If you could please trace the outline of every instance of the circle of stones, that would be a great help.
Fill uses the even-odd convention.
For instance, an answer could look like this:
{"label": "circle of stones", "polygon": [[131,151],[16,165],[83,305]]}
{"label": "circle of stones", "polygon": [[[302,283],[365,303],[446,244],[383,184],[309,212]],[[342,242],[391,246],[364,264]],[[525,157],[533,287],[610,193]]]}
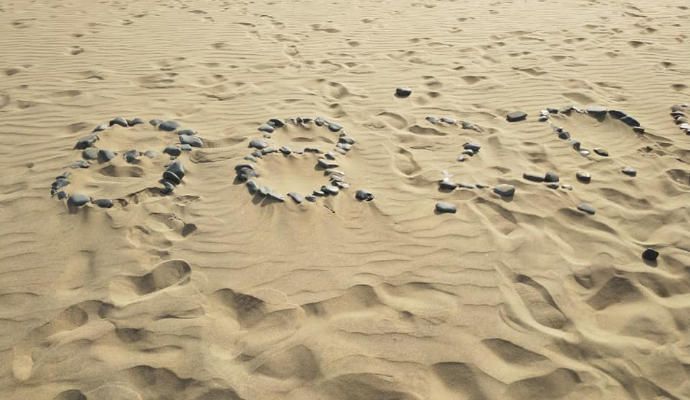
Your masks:
{"label": "circle of stones", "polygon": [[[142,156],[153,158],[157,156],[154,151],[141,152],[134,149],[130,149],[123,151],[114,151],[107,149],[100,149],[96,145],[102,135],[114,126],[118,126],[127,128],[145,124],[145,120],[138,118],[126,119],[122,117],[115,117],[107,123],[100,124],[94,128],[90,134],[77,140],[73,150],[80,150],[82,158],[68,166],[72,169],[88,169],[94,161],[103,164],[108,163],[120,155],[130,164],[137,164]],[[172,161],[165,168],[159,181],[163,187],[159,189],[161,194],[171,194],[182,181],[185,175],[185,170],[180,160],[176,159],[184,152],[191,151],[194,147],[204,147],[203,140],[197,135],[196,131],[189,129],[180,129],[180,124],[175,121],[169,120],[151,119],[148,124],[161,131],[178,133],[179,144],[166,146],[161,153],[168,155]],[[50,188],[51,197],[55,197],[59,200],[66,200],[69,209],[75,209],[91,204],[101,208],[111,208],[115,204],[113,200],[104,198],[96,199],[82,193],[69,193],[65,190],[70,184],[71,172],[66,171],[55,178]],[[118,199],[121,204],[126,204],[126,200]]]}
{"label": "circle of stones", "polygon": [[[289,192],[285,194],[298,204],[304,201],[315,202],[318,197],[335,196],[342,190],[349,188],[344,172],[336,169],[339,165],[336,159],[336,154],[347,155],[354,145],[356,141],[345,132],[344,128],[339,124],[320,117],[297,117],[285,119],[272,118],[257,128],[259,132],[263,132],[263,138],[252,139],[247,146],[254,150],[244,158],[246,162],[235,165],[235,172],[237,181],[245,183],[250,194],[257,195],[279,202],[285,202],[285,197],[266,186],[259,185],[253,178],[261,176],[256,168],[255,163],[263,157],[275,154],[280,154],[285,157],[299,157],[307,153],[320,155],[316,163],[316,168],[323,171],[328,181],[305,196],[296,192]],[[314,126],[319,127],[332,133],[338,134],[338,140],[332,149],[325,151],[317,147],[306,147],[302,149],[292,149],[287,146],[275,147],[270,145],[268,141],[277,130],[286,129],[288,124],[303,128]],[[361,190],[356,193],[356,198],[361,201],[369,201],[373,199],[373,195],[367,191]]]}

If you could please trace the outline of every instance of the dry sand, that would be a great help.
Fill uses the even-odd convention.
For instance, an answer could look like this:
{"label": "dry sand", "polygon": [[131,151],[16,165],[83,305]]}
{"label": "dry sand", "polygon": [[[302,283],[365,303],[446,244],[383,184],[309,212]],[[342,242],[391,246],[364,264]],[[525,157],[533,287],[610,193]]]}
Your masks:
{"label": "dry sand", "polygon": [[[5,0],[0,9],[0,398],[37,400],[234,399],[689,399],[690,387],[690,140],[669,117],[670,105],[690,101],[690,12],[687,0],[417,1],[267,1],[155,0],[50,1]],[[313,204],[257,203],[234,178],[233,167],[249,153],[248,140],[262,137],[256,128],[270,117],[319,116],[338,122],[358,142],[350,153],[337,159],[352,188]],[[181,156],[188,174],[172,196],[153,189],[167,160],[162,156],[132,165],[121,159],[74,171],[67,167],[81,155],[71,147],[97,125],[118,116],[172,119],[198,131],[207,146]],[[640,136],[618,121],[576,114],[551,118],[589,148],[606,147],[611,157],[581,156],[536,118],[543,107],[595,104],[629,112],[648,130]],[[258,162],[264,182],[284,190],[305,190],[323,183],[308,161],[273,154]],[[160,151],[176,138],[146,125],[105,131],[98,147]],[[72,213],[48,192],[55,176],[70,169],[74,175],[68,190],[127,200],[106,211],[89,205]],[[337,136],[323,129],[290,127],[273,134],[272,144],[332,146]],[[513,184],[518,190],[512,200],[502,200],[489,189],[437,190],[445,170],[457,183]],[[555,171],[573,190],[553,189],[521,178],[529,171]],[[427,115],[448,116],[480,125],[482,132],[428,123]],[[480,153],[462,163],[455,160],[468,140],[482,145]],[[646,265],[639,254],[648,246],[661,252],[657,266]],[[529,113],[528,121],[509,124],[504,115],[517,109]],[[356,202],[353,191],[365,187],[377,196],[373,202]],[[456,214],[434,214],[437,200],[457,205]],[[392,96],[396,86],[411,86],[413,95],[403,99]],[[585,215],[575,209],[583,201],[596,207],[596,215]],[[589,185],[574,179],[580,169],[593,174]],[[625,165],[638,169],[634,179],[619,172]]]}

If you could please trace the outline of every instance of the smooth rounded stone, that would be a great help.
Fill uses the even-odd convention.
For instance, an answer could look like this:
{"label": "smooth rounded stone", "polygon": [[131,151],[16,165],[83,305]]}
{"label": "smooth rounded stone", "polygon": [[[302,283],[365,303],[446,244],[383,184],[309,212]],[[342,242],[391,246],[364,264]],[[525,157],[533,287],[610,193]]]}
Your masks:
{"label": "smooth rounded stone", "polygon": [[540,116],[550,117],[550,112],[548,110],[544,109],[540,111]]}
{"label": "smooth rounded stone", "polygon": [[684,112],[680,111],[672,111],[670,114],[671,116],[675,118],[680,117],[684,117],[687,115]]}
{"label": "smooth rounded stone", "polygon": [[303,152],[308,153],[314,153],[318,154],[321,153],[321,150],[317,148],[311,147],[305,147],[303,150]]}
{"label": "smooth rounded stone", "polygon": [[324,197],[326,195],[323,191],[319,190],[315,190],[311,193],[315,196],[320,197]]}
{"label": "smooth rounded stone", "polygon": [[472,153],[478,153],[481,147],[481,145],[474,143],[470,142],[463,144],[463,148],[466,150],[470,150],[474,152]]}
{"label": "smooth rounded stone", "polygon": [[462,121],[461,124],[462,129],[468,130],[472,130],[478,132],[482,132],[482,129],[477,125],[473,123],[466,121]]}
{"label": "smooth rounded stone", "polygon": [[549,120],[549,116],[545,115],[540,115],[538,119],[539,122],[547,122]]}
{"label": "smooth rounded stone", "polygon": [[550,171],[546,173],[544,177],[544,181],[550,183],[559,182],[559,176],[554,172]]}
{"label": "smooth rounded stone", "polygon": [[163,121],[159,119],[151,119],[149,122],[149,124],[155,127],[158,127],[161,123],[162,125]]}
{"label": "smooth rounded stone", "polygon": [[596,117],[603,117],[607,115],[608,109],[602,106],[596,105],[591,105],[585,109],[586,112]]}
{"label": "smooth rounded stone", "polygon": [[494,187],[494,193],[495,193],[502,197],[510,197],[514,196],[516,190],[514,186],[507,184],[499,184]]}
{"label": "smooth rounded stone", "polygon": [[85,160],[79,160],[74,162],[69,166],[74,169],[81,168],[86,169],[84,168],[89,168],[91,165],[89,161]]}
{"label": "smooth rounded stone", "polygon": [[112,208],[114,204],[112,200],[108,199],[95,199],[97,200],[93,200],[92,203],[101,208]]}
{"label": "smooth rounded stone", "polygon": [[544,175],[535,173],[531,173],[527,172],[523,174],[523,178],[530,181],[537,182],[543,182],[545,178],[544,179]]}
{"label": "smooth rounded stone", "polygon": [[690,129],[690,124],[688,123],[683,123],[685,124],[680,124],[679,127],[681,130],[689,131]]}
{"label": "smooth rounded stone", "polygon": [[458,185],[450,180],[449,178],[445,178],[439,181],[439,189],[445,191],[451,191],[456,189]]}
{"label": "smooth rounded stone", "polygon": [[466,149],[464,150],[463,150],[462,154],[466,155],[473,156],[475,155],[475,151],[474,151],[470,149]]}
{"label": "smooth rounded stone", "polygon": [[117,125],[124,127],[129,127],[128,123],[126,119],[122,117],[115,117],[109,121],[109,124],[110,126]]}
{"label": "smooth rounded stone", "polygon": [[332,132],[338,132],[342,130],[343,128],[342,126],[336,123],[332,122],[328,123],[328,129]]}
{"label": "smooth rounded stone", "polygon": [[165,194],[169,194],[173,193],[175,189],[175,185],[172,182],[165,180],[161,183],[163,184],[163,188],[162,193]]}
{"label": "smooth rounded stone", "polygon": [[68,206],[73,207],[81,207],[89,203],[91,200],[89,196],[83,194],[75,193],[70,196],[67,201]]}
{"label": "smooth rounded stone", "polygon": [[316,202],[317,198],[313,195],[307,195],[306,197],[305,195],[305,200],[306,200],[310,202]]}
{"label": "smooth rounded stone", "polygon": [[261,154],[264,155],[274,153],[278,151],[278,150],[270,146],[261,150]]}
{"label": "smooth rounded stone", "polygon": [[457,207],[453,204],[445,202],[437,202],[435,206],[435,211],[438,213],[456,213],[457,209]]}
{"label": "smooth rounded stone", "polygon": [[169,181],[175,185],[179,185],[181,183],[181,179],[174,173],[167,170],[163,172],[162,176],[165,180]]}
{"label": "smooth rounded stone", "polygon": [[286,146],[281,146],[279,149],[280,152],[285,155],[288,155],[292,153],[292,150],[290,149]]}
{"label": "smooth rounded stone", "polygon": [[456,125],[457,124],[457,120],[453,118],[449,117],[441,117],[440,120],[441,122],[452,125]]}
{"label": "smooth rounded stone", "polygon": [[581,143],[579,141],[575,140],[572,143],[572,148],[578,151],[581,149]]}
{"label": "smooth rounded stone", "polygon": [[175,121],[170,120],[162,122],[158,125],[158,129],[164,131],[170,132],[174,131],[178,129],[180,125]]}
{"label": "smooth rounded stone", "polygon": [[562,187],[561,188],[565,190],[573,190],[573,186],[568,184],[564,184],[560,186]]}
{"label": "smooth rounded stone", "polygon": [[191,145],[187,144],[181,144],[180,146],[180,150],[189,152],[193,150],[193,147]]}
{"label": "smooth rounded stone", "polygon": [[298,117],[297,120],[298,123],[303,124],[310,124],[312,121],[313,123],[313,118],[309,117]]}
{"label": "smooth rounded stone", "polygon": [[181,155],[181,151],[182,152],[180,148],[173,146],[166,146],[162,153],[164,153],[174,157]]}
{"label": "smooth rounded stone", "polygon": [[181,161],[177,160],[173,162],[166,168],[166,170],[171,172],[178,176],[181,179],[183,179],[185,175],[185,170]]}
{"label": "smooth rounded stone", "polygon": [[608,157],[609,155],[608,151],[602,148],[594,148],[593,151],[598,155],[604,157]]}
{"label": "smooth rounded stone", "polygon": [[249,143],[248,147],[253,148],[260,150],[264,149],[264,148],[268,147],[268,144],[264,141],[260,139],[252,139]]}
{"label": "smooth rounded stone", "polygon": [[685,104],[676,104],[671,107],[671,111],[673,112],[677,111],[681,111],[685,110],[688,106]]}
{"label": "smooth rounded stone", "polygon": [[89,147],[92,147],[99,138],[97,135],[93,134],[85,137],[80,138],[75,145],[75,149],[85,149]]}
{"label": "smooth rounded stone", "polygon": [[591,174],[587,172],[583,171],[580,171],[576,172],[576,177],[578,181],[585,183],[590,183],[591,181]]}
{"label": "smooth rounded stone", "polygon": [[400,87],[395,89],[395,96],[399,98],[405,98],[410,96],[412,92],[412,89],[407,87]]}
{"label": "smooth rounded stone", "polygon": [[343,178],[345,177],[345,173],[342,171],[334,169],[330,169],[326,171],[324,171],[324,174],[328,176],[337,175]]}
{"label": "smooth rounded stone", "polygon": [[352,145],[345,143],[338,143],[337,142],[336,147],[343,150],[347,152],[348,151],[352,149]]}
{"label": "smooth rounded stone", "polygon": [[571,105],[568,105],[563,107],[558,110],[558,113],[564,114],[568,114],[575,110],[575,107]]}
{"label": "smooth rounded stone", "polygon": [[262,158],[263,154],[261,151],[262,150],[256,150],[251,153],[251,156],[258,158]]}
{"label": "smooth rounded stone", "polygon": [[317,165],[322,168],[326,169],[333,168],[337,168],[338,166],[338,164],[336,162],[325,159],[318,159]]}
{"label": "smooth rounded stone", "polygon": [[435,125],[440,123],[440,119],[434,116],[428,116],[424,118],[430,123]]}
{"label": "smooth rounded stone", "polygon": [[609,110],[608,112],[611,117],[615,119],[620,119],[624,118],[627,114],[625,112],[618,110]]}
{"label": "smooth rounded stone", "polygon": [[59,200],[63,200],[67,198],[67,193],[63,191],[59,191],[58,193],[57,191],[57,197]]}
{"label": "smooth rounded stone", "polygon": [[590,155],[591,154],[589,150],[585,149],[580,149],[579,152],[580,155],[584,157],[586,157]]}
{"label": "smooth rounded stone", "polygon": [[356,142],[352,137],[345,135],[341,135],[338,140],[339,140],[340,143],[342,143],[350,145],[354,145]]}
{"label": "smooth rounded stone", "polygon": [[337,186],[333,185],[325,185],[321,187],[321,191],[327,194],[332,195],[336,195],[338,194],[340,190]]}
{"label": "smooth rounded stone", "polygon": [[287,194],[295,203],[300,204],[304,201],[304,197],[301,195],[295,192],[290,192]]}
{"label": "smooth rounded stone", "polygon": [[262,132],[271,133],[273,133],[275,129],[274,128],[273,126],[266,124],[262,124],[262,125],[258,127],[258,130]]}
{"label": "smooth rounded stone", "polygon": [[98,159],[99,155],[99,150],[95,148],[91,147],[88,148],[83,150],[82,153],[82,157],[87,160],[94,160]]}
{"label": "smooth rounded stone", "polygon": [[317,117],[316,119],[315,117],[314,123],[318,126],[322,126],[326,124],[326,120],[321,117]]}
{"label": "smooth rounded stone", "polygon": [[551,189],[558,189],[560,186],[561,185],[557,182],[548,182],[544,185]]}
{"label": "smooth rounded stone", "polygon": [[547,107],[546,110],[551,114],[558,114],[560,109],[552,107]]}
{"label": "smooth rounded stone", "polygon": [[361,190],[357,190],[355,194],[355,198],[360,201],[371,201],[374,199],[374,195],[370,192],[368,190],[360,189]]}
{"label": "smooth rounded stone", "polygon": [[123,154],[123,158],[125,159],[127,163],[136,163],[139,159],[140,154],[138,151],[134,150],[128,150]]}
{"label": "smooth rounded stone", "polygon": [[675,123],[679,125],[686,124],[688,123],[688,119],[685,117],[677,117],[679,118],[675,118]]}
{"label": "smooth rounded stone", "polygon": [[249,180],[247,181],[246,182],[246,186],[250,193],[250,194],[254,194],[259,191],[259,185],[253,180]]}
{"label": "smooth rounded stone", "polygon": [[656,261],[659,255],[659,252],[653,249],[649,248],[648,248],[643,251],[642,256],[643,259],[652,262]]}
{"label": "smooth rounded stone", "polygon": [[637,175],[637,171],[633,168],[628,166],[629,167],[625,167],[620,171],[624,174],[629,176],[634,177]]}
{"label": "smooth rounded stone", "polygon": [[236,170],[236,176],[239,181],[247,181],[259,175],[254,169],[245,167],[239,170]]}
{"label": "smooth rounded stone", "polygon": [[588,214],[593,215],[596,213],[596,212],[595,208],[588,203],[583,203],[585,202],[581,203],[577,206],[577,209]]}
{"label": "smooth rounded stone", "polygon": [[275,128],[280,128],[285,126],[285,122],[280,119],[274,118],[272,118],[268,120],[267,124]]}
{"label": "smooth rounded stone", "polygon": [[463,154],[462,154],[457,157],[457,161],[462,162],[463,162],[468,158]]}
{"label": "smooth rounded stone", "polygon": [[285,201],[285,197],[271,190],[269,190],[269,191],[266,195],[266,197],[272,200],[279,202],[283,202]]}
{"label": "smooth rounded stone", "polygon": [[337,182],[333,182],[334,185],[341,189],[346,189],[350,187],[350,186],[348,183],[340,181],[335,181]]}
{"label": "smooth rounded stone", "polygon": [[64,177],[58,177],[51,185],[51,189],[55,191],[56,191],[69,185],[70,183],[69,179]]}
{"label": "smooth rounded stone", "polygon": [[159,153],[153,150],[148,150],[143,153],[144,155],[145,156],[151,159],[157,158],[159,154]]}
{"label": "smooth rounded stone", "polygon": [[335,155],[331,152],[329,151],[324,154],[324,157],[329,160],[335,160]]}
{"label": "smooth rounded stone", "polygon": [[570,133],[564,130],[561,130],[558,134],[559,139],[566,140],[570,139],[571,137]]}
{"label": "smooth rounded stone", "polygon": [[197,136],[187,135],[180,135],[179,138],[181,144],[184,144],[189,145],[193,147],[203,147],[203,142],[201,138]]}
{"label": "smooth rounded stone", "polygon": [[631,127],[640,127],[640,124],[637,120],[632,117],[628,115],[626,115],[626,116],[620,119],[620,121]]}
{"label": "smooth rounded stone", "polygon": [[527,118],[527,114],[521,111],[516,111],[507,114],[506,119],[509,122],[517,122],[525,120]]}
{"label": "smooth rounded stone", "polygon": [[127,120],[127,122],[130,127],[143,124],[145,123],[143,119],[138,117],[137,117]]}
{"label": "smooth rounded stone", "polygon": [[100,124],[95,127],[92,131],[92,133],[97,133],[103,131],[105,131],[109,126],[109,124],[107,124],[103,123],[105,124]]}
{"label": "smooth rounded stone", "polygon": [[98,159],[102,162],[108,162],[115,158],[116,157],[116,153],[110,150],[106,149],[102,149],[98,151]]}
{"label": "smooth rounded stone", "polygon": [[192,129],[182,129],[175,132],[179,135],[196,135],[197,133],[198,132]]}

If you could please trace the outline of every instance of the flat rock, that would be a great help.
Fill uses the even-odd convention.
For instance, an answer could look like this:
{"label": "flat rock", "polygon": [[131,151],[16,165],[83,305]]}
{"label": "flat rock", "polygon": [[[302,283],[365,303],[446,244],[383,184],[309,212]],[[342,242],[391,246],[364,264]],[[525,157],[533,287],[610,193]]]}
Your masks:
{"label": "flat rock", "polygon": [[110,150],[106,149],[102,149],[98,151],[98,159],[102,162],[108,162],[115,158],[116,157],[116,153]]}
{"label": "flat rock", "polygon": [[75,149],[85,149],[94,145],[97,140],[98,142],[99,138],[97,135],[93,134],[85,137],[80,138],[75,145]]}
{"label": "flat rock", "polygon": [[285,155],[288,155],[292,153],[292,151],[286,146],[281,146],[279,149],[279,151]]}
{"label": "flat rock", "polygon": [[168,170],[165,170],[162,175],[163,179],[167,180],[175,185],[179,185],[181,182],[181,178],[174,173]]}
{"label": "flat rock", "polygon": [[325,169],[333,168],[337,168],[338,166],[339,165],[335,162],[330,160],[324,159],[318,159],[318,166]]}
{"label": "flat rock", "polygon": [[445,178],[440,181],[439,182],[439,189],[445,191],[451,191],[457,188],[457,183],[452,182],[449,178]]}
{"label": "flat rock", "polygon": [[626,116],[620,119],[620,121],[631,127],[640,127],[640,124],[637,120],[632,117],[628,115],[626,115]]}
{"label": "flat rock", "polygon": [[275,129],[274,128],[273,126],[266,124],[262,124],[262,125],[258,127],[258,130],[262,132],[271,133],[273,133]]}
{"label": "flat rock", "polygon": [[604,157],[608,157],[609,155],[608,151],[602,148],[594,148],[593,151],[600,156]]}
{"label": "flat rock", "polygon": [[93,200],[93,204],[101,208],[112,208],[114,204],[112,200],[108,199],[95,199],[97,200]]}
{"label": "flat rock", "polygon": [[295,192],[290,192],[287,194],[295,203],[300,204],[304,201],[304,197],[301,195]]}
{"label": "flat rock", "polygon": [[121,117],[115,117],[109,121],[109,124],[110,126],[117,125],[124,127],[128,127],[129,126],[127,121],[125,118]]}
{"label": "flat rock", "polygon": [[182,152],[180,148],[173,146],[166,146],[162,153],[164,153],[169,155],[175,157],[179,156],[181,153]]}
{"label": "flat rock", "polygon": [[81,207],[89,203],[91,200],[89,196],[82,194],[77,193],[70,195],[67,201],[68,206],[73,207]]}
{"label": "flat rock", "polygon": [[430,123],[435,125],[438,124],[439,124],[440,121],[439,118],[432,116],[428,116],[424,118]]}
{"label": "flat rock", "polygon": [[178,160],[177,160],[173,162],[165,169],[168,171],[172,172],[176,175],[181,179],[184,178],[185,174],[185,170],[182,163]]}
{"label": "flat rock", "polygon": [[494,193],[495,193],[502,197],[506,198],[514,196],[516,190],[514,186],[507,184],[499,184],[494,187]]}
{"label": "flat rock", "polygon": [[624,118],[627,114],[625,112],[618,110],[609,110],[608,112],[611,117],[615,119],[620,119]]}
{"label": "flat rock", "polygon": [[591,105],[585,109],[586,112],[596,117],[603,117],[607,115],[608,109],[602,106],[596,105]]}
{"label": "flat rock", "polygon": [[261,150],[269,146],[268,145],[265,141],[264,141],[260,139],[252,139],[249,143],[249,147],[251,148],[255,148],[259,150]]}
{"label": "flat rock", "polygon": [[457,207],[453,204],[445,202],[437,202],[435,206],[435,209],[437,213],[456,213],[457,209]]}
{"label": "flat rock", "polygon": [[179,138],[181,144],[184,144],[189,145],[193,147],[203,147],[203,142],[201,138],[197,136],[187,135],[180,135]]}
{"label": "flat rock", "polygon": [[340,191],[340,190],[337,186],[333,185],[325,185],[321,187],[321,191],[327,194],[332,195],[337,195]]}
{"label": "flat rock", "polygon": [[583,171],[580,171],[576,172],[576,177],[578,181],[585,183],[590,183],[591,181],[591,177],[590,173]]}
{"label": "flat rock", "polygon": [[474,153],[480,152],[479,151],[481,147],[482,146],[476,143],[468,142],[463,145],[463,148],[466,150],[470,150]]}
{"label": "flat rock", "polygon": [[637,171],[633,168],[628,166],[626,167],[625,167],[620,171],[624,174],[629,176],[634,177],[637,175]]}
{"label": "flat rock", "polygon": [[158,125],[158,129],[165,131],[170,132],[174,131],[178,129],[180,125],[175,121],[170,120],[162,122]]}
{"label": "flat rock", "polygon": [[523,178],[530,181],[537,182],[543,182],[544,180],[544,175],[542,174],[533,173],[525,172],[527,173],[523,173]]}
{"label": "flat rock", "polygon": [[162,123],[163,123],[163,121],[159,119],[151,119],[149,122],[149,124],[155,127],[156,127]]}
{"label": "flat rock", "polygon": [[283,122],[282,120],[275,118],[271,118],[267,123],[267,124],[275,128],[280,128],[285,126],[284,120]]}
{"label": "flat rock", "polygon": [[410,96],[412,92],[412,89],[407,87],[400,87],[395,89],[395,96],[401,98],[405,98]]}
{"label": "flat rock", "polygon": [[516,122],[525,120],[527,118],[527,114],[521,111],[516,111],[507,114],[506,119],[509,122]]}
{"label": "flat rock", "polygon": [[588,214],[593,215],[597,212],[596,211],[594,207],[587,203],[583,203],[585,202],[581,203],[577,206],[577,209]]}
{"label": "flat rock", "polygon": [[99,150],[95,148],[91,147],[87,148],[82,151],[82,157],[87,160],[94,160],[98,159],[99,155]]}
{"label": "flat rock", "polygon": [[136,150],[128,150],[123,154],[123,158],[125,159],[127,163],[136,163],[139,159],[140,153]]}
{"label": "flat rock", "polygon": [[127,122],[130,127],[138,125],[144,124],[144,120],[142,118],[136,117],[135,118],[129,119],[128,118]]}
{"label": "flat rock", "polygon": [[370,201],[374,199],[374,195],[370,192],[368,190],[360,189],[361,190],[357,190],[355,194],[355,198],[360,201]]}
{"label": "flat rock", "polygon": [[328,123],[328,129],[332,132],[338,132],[342,130],[343,128],[342,126],[336,123],[332,122]]}

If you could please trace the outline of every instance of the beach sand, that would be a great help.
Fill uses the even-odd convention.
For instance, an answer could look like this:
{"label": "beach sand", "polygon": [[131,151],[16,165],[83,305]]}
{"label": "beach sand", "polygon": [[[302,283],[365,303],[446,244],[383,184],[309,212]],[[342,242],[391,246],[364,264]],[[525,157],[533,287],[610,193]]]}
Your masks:
{"label": "beach sand", "polygon": [[[45,1],[15,0],[0,2],[0,398],[9,400],[266,399],[446,400],[455,399],[690,399],[690,140],[670,115],[672,105],[690,102],[690,8],[684,0],[366,1],[79,0]],[[233,169],[253,151],[248,142],[259,138],[274,147],[335,149],[341,133],[356,140],[351,150],[333,155],[349,187],[313,202],[271,201],[250,194]],[[258,182],[284,196],[289,190],[305,195],[330,179],[314,166],[319,155],[270,153],[255,161]],[[149,119],[173,120],[197,133],[204,145],[178,156],[187,173],[172,194],[164,194],[158,181],[170,160],[162,149],[178,142],[177,134],[150,126]],[[115,125],[99,133],[95,147],[119,152],[111,162],[91,161],[89,168],[69,168],[83,156],[74,143],[116,116],[142,118],[146,123],[127,128]],[[108,210],[90,204],[73,210],[49,191],[57,175],[71,171],[66,193],[115,200]],[[645,127],[643,134],[610,114],[599,117],[593,105],[624,112]],[[344,128],[338,134],[318,125],[289,123],[290,118],[319,116]],[[556,189],[522,178],[526,172],[542,175],[550,171],[561,177]],[[272,117],[289,122],[267,137],[256,129]],[[579,109],[539,120],[541,110],[571,105]],[[571,146],[574,139],[586,150],[605,149],[610,156],[582,155]],[[502,183],[515,187],[514,197],[501,198],[492,189]],[[122,155],[132,149],[153,152],[129,164]],[[468,141],[482,146],[478,153],[457,161]],[[505,115],[519,110],[528,114],[526,121],[509,123]],[[442,178],[469,187],[440,192]],[[455,205],[456,213],[435,213],[437,201]],[[654,264],[640,256],[648,247],[661,253]],[[375,195],[373,201],[357,201],[354,192],[363,189]],[[408,98],[393,95],[400,86],[413,89]],[[591,174],[590,184],[575,179],[578,170]],[[596,209],[592,216],[576,208],[584,202]],[[635,178],[621,173],[626,166],[637,170]],[[437,123],[430,116],[466,122]],[[560,140],[556,127],[571,136]]]}

